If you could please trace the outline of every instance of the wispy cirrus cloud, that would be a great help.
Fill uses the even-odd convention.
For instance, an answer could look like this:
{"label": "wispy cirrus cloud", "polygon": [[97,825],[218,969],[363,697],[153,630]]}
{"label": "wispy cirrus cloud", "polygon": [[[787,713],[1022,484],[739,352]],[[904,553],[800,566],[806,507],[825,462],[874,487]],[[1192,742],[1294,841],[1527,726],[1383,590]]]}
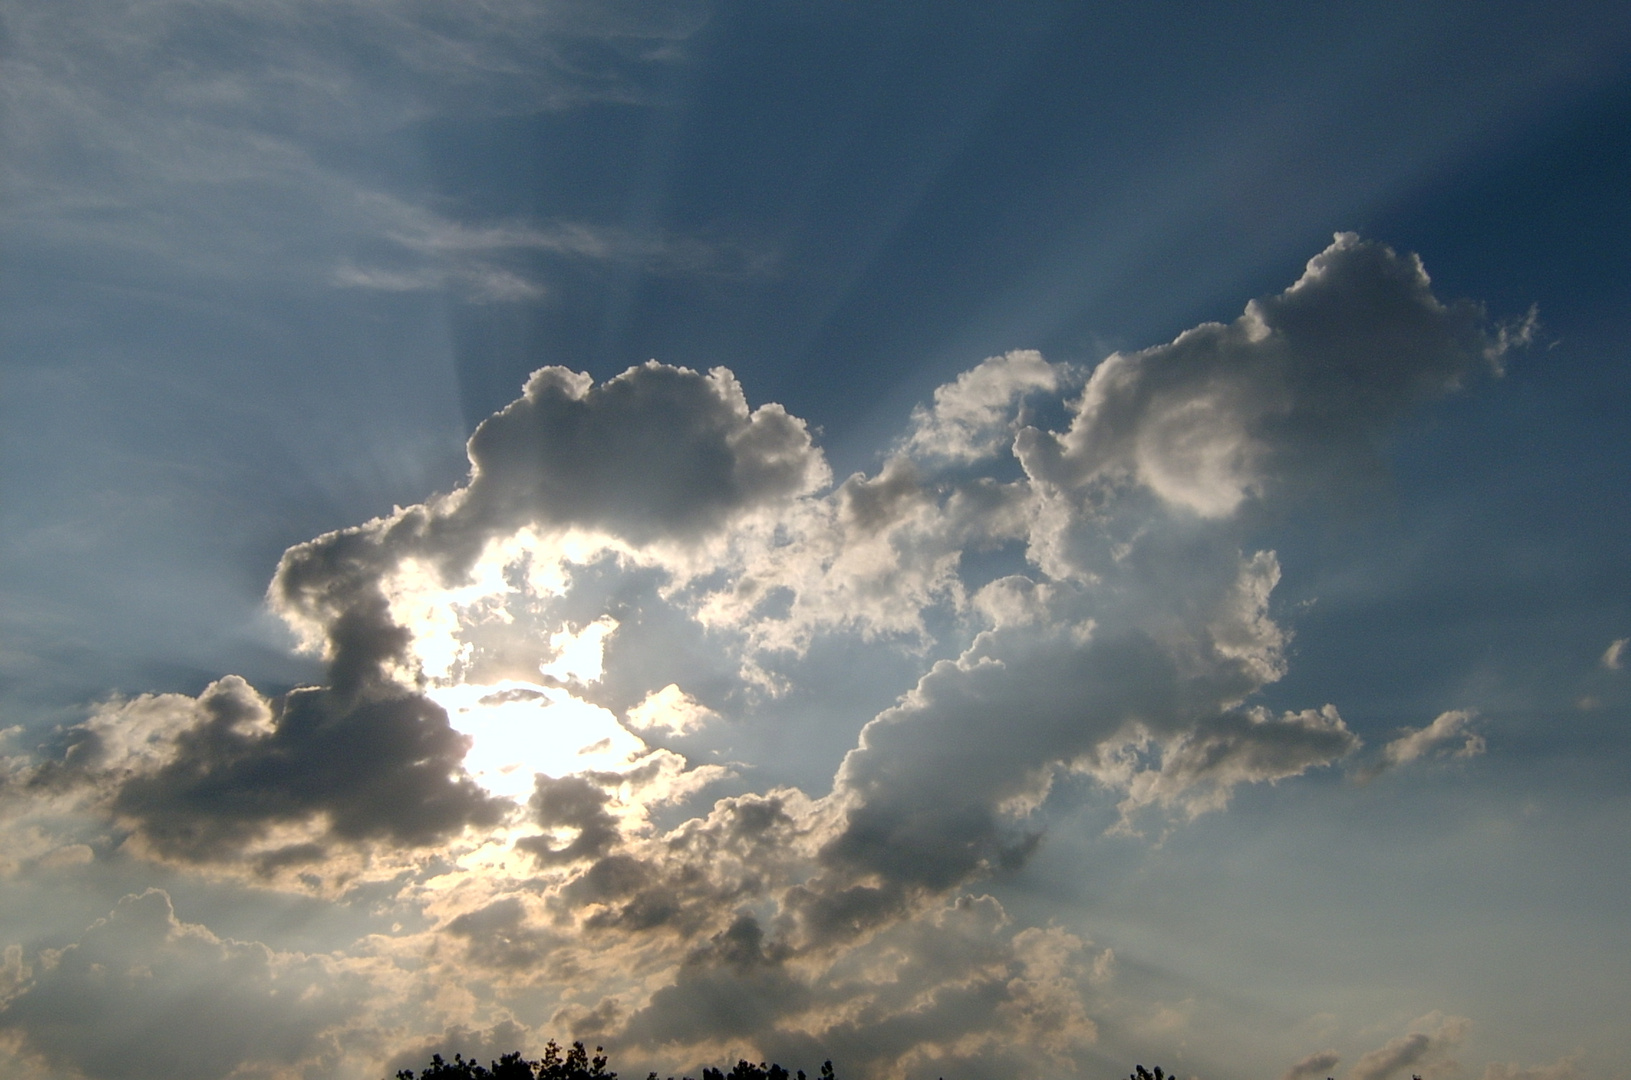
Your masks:
{"label": "wispy cirrus cloud", "polygon": [[652,74],[681,61],[675,51],[707,19],[703,10],[680,3],[640,13],[612,3],[488,4],[466,11],[408,2],[126,3],[119,0],[80,0],[47,8],[18,3],[3,6],[7,43],[0,62],[6,152],[0,174],[6,209],[0,223],[15,246],[43,252],[98,251],[105,273],[169,278],[246,279],[307,288],[331,283],[389,291],[443,290],[474,302],[526,301],[546,294],[549,257],[610,261],[664,274],[757,274],[768,265],[768,253],[728,238],[637,231],[603,222],[488,222],[450,217],[425,191],[402,185],[400,163],[370,160],[403,152],[392,140],[406,125],[435,117],[521,115],[611,101],[634,104],[653,100]]}

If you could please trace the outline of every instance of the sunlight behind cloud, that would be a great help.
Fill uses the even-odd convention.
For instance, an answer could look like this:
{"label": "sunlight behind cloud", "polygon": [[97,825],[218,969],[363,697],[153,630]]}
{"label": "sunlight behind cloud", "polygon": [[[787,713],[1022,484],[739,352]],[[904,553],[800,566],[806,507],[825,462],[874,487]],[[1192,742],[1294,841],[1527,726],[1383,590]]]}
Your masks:
{"label": "sunlight behind cloud", "polygon": [[491,685],[465,684],[431,689],[427,694],[447,711],[451,725],[474,741],[463,763],[476,781],[493,794],[523,800],[531,793],[537,772],[556,777],[587,771],[619,771],[648,751],[645,742],[622,727],[611,712],[582,700],[562,688],[507,680]]}
{"label": "sunlight behind cloud", "polygon": [[605,638],[617,628],[616,620],[604,615],[575,633],[564,630],[551,635],[549,645],[556,655],[554,659],[540,665],[540,672],[546,676],[564,681],[592,682],[600,679],[603,669]]}

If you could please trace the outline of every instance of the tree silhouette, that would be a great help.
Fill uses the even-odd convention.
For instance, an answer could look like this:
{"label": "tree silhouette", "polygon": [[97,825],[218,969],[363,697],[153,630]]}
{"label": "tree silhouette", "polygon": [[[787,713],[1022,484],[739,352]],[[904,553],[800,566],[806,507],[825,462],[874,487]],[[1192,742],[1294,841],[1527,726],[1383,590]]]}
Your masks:
{"label": "tree silhouette", "polygon": [[[543,1059],[527,1060],[518,1052],[504,1054],[488,1068],[473,1059],[467,1060],[456,1054],[452,1062],[445,1061],[439,1054],[433,1055],[431,1063],[419,1075],[418,1080],[616,1080],[617,1073],[607,1070],[607,1060],[602,1047],[597,1047],[592,1058],[581,1042],[575,1042],[564,1053],[553,1039],[546,1044]],[[416,1080],[412,1069],[397,1071],[396,1080]]]}
{"label": "tree silhouette", "polygon": [[[416,1076],[412,1069],[398,1070],[395,1080],[617,1080],[617,1073],[607,1069],[607,1059],[602,1047],[597,1046],[592,1057],[581,1042],[575,1042],[564,1052],[552,1039],[546,1045],[543,1057],[538,1060],[526,1060],[519,1051],[505,1054],[487,1067],[456,1054],[452,1062],[445,1061],[439,1054],[433,1056],[429,1065]],[[805,1080],[803,1069],[793,1073],[778,1064],[762,1062],[755,1064],[742,1059],[726,1073],[711,1067],[702,1068],[702,1080]],[[1178,1080],[1158,1066],[1152,1071],[1139,1064],[1127,1080]],[[832,1061],[822,1063],[817,1080],[836,1080]],[[659,1080],[654,1071],[646,1080]]]}
{"label": "tree silhouette", "polygon": [[[581,1042],[575,1042],[565,1052],[552,1040],[546,1044],[543,1058],[529,1061],[519,1051],[505,1054],[485,1068],[475,1059],[467,1060],[457,1053],[451,1063],[436,1054],[417,1077],[412,1069],[398,1070],[395,1080],[617,1080],[617,1073],[607,1069],[607,1060],[602,1047],[597,1046],[592,1058]],[[743,1059],[727,1073],[709,1066],[702,1069],[702,1080],[795,1080],[807,1080],[802,1070],[793,1073],[778,1064],[761,1062],[756,1065]],[[831,1060],[823,1062],[818,1080],[836,1080]],[[646,1080],[659,1080],[654,1071]]]}

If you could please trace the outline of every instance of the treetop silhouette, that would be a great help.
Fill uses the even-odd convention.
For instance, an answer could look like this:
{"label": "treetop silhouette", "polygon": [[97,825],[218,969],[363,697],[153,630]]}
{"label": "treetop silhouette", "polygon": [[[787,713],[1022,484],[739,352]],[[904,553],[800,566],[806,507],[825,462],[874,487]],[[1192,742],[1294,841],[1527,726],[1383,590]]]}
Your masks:
{"label": "treetop silhouette", "polygon": [[[437,1053],[417,1077],[412,1069],[398,1070],[395,1080],[617,1080],[617,1073],[608,1069],[603,1048],[597,1046],[592,1057],[581,1042],[575,1042],[564,1052],[554,1040],[550,1040],[541,1059],[528,1061],[519,1051],[506,1054],[486,1066],[457,1054],[450,1063]],[[807,1080],[803,1069],[793,1073],[778,1064],[739,1060],[727,1073],[712,1067],[702,1069],[703,1080]],[[818,1080],[836,1080],[830,1059],[821,1065]],[[654,1071],[646,1080],[659,1080]]]}

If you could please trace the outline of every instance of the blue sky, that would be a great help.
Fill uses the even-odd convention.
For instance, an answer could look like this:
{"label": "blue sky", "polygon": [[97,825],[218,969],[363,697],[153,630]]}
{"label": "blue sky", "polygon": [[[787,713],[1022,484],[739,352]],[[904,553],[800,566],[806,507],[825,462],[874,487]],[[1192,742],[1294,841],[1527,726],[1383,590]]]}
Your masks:
{"label": "blue sky", "polygon": [[1135,1060],[1198,1077],[1527,1080],[1626,1075],[1627,730],[1631,224],[1631,18],[1610,4],[1373,6],[753,3],[22,0],[0,3],[0,752],[0,1055],[15,1076],[372,1077],[443,1051],[537,1050],[548,1037],[602,1040],[627,1073],[760,1056],[867,1077],[1123,1075]]}

